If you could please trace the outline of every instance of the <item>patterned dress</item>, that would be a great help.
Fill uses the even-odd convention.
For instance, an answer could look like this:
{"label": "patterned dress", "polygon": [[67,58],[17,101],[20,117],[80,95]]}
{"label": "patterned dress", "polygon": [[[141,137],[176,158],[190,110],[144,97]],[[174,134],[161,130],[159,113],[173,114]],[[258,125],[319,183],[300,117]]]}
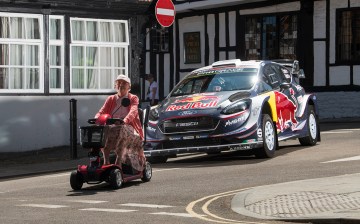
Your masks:
{"label": "patterned dress", "polygon": [[131,125],[123,124],[121,125],[107,125],[105,128],[105,144],[104,151],[107,150],[109,151],[114,150],[121,161],[124,164],[131,165],[134,170],[141,171],[144,169],[144,165],[146,160],[143,150],[143,144],[141,139],[139,135],[134,134],[134,129]]}

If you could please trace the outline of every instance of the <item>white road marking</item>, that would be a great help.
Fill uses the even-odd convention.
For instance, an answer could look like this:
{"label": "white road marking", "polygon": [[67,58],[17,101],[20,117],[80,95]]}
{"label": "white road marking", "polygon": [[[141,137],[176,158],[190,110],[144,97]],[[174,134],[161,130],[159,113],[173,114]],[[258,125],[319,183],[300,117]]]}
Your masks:
{"label": "white road marking", "polygon": [[161,205],[151,204],[147,204],[131,203],[127,203],[123,204],[118,204],[122,206],[138,207],[154,208],[166,208],[173,207],[175,206],[165,205]]}
{"label": "white road marking", "polygon": [[117,209],[109,209],[93,208],[86,208],[84,209],[80,209],[78,210],[87,211],[92,211],[107,212],[121,213],[130,212],[134,212],[138,210],[133,210]]}
{"label": "white road marking", "polygon": [[163,215],[174,216],[185,217],[191,218],[195,217],[188,213],[174,213],[162,212],[158,212],[156,213],[150,213],[148,214],[159,215]]}
{"label": "white road marking", "polygon": [[104,201],[90,200],[67,200],[70,202],[87,203],[85,204],[95,204],[108,202],[109,201]]}
{"label": "white road marking", "polygon": [[18,205],[16,206],[31,207],[46,208],[54,209],[56,208],[60,208],[69,207],[64,205],[59,205],[43,204],[20,204],[22,205]]}
{"label": "white road marking", "polygon": [[62,174],[57,174],[45,176],[46,177],[53,178],[65,176],[70,176],[70,174],[68,173],[64,173]]}
{"label": "white road marking", "polygon": [[154,170],[153,173],[155,172],[159,172],[173,170],[177,170],[182,168],[170,168],[168,169]]}
{"label": "white road marking", "polygon": [[360,160],[360,156],[356,156],[352,157],[346,158],[334,160],[323,162],[320,163],[327,163],[340,162],[353,161]]}
{"label": "white road marking", "polygon": [[349,131],[343,130],[345,131],[330,131],[320,132],[323,134],[340,134],[351,133],[354,131]]}
{"label": "white road marking", "polygon": [[170,16],[174,16],[174,10],[170,9],[161,8],[157,8],[157,14],[160,15]]}

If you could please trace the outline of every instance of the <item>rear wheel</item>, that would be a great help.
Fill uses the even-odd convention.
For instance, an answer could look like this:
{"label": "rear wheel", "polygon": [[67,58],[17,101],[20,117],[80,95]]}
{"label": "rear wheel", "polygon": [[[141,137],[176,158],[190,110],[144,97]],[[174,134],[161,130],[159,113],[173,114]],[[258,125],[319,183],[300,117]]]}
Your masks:
{"label": "rear wheel", "polygon": [[112,188],[117,189],[119,189],[122,185],[123,181],[122,174],[120,170],[116,168],[117,169],[113,169],[110,171],[109,178],[109,182]]}
{"label": "rear wheel", "polygon": [[318,126],[318,121],[316,115],[314,111],[314,107],[311,105],[309,105],[308,112],[307,122],[308,136],[301,138],[299,138],[299,141],[301,145],[306,146],[312,146],[316,144],[318,139],[318,135],[319,131]]}
{"label": "rear wheel", "polygon": [[148,162],[146,162],[145,167],[143,171],[143,177],[140,179],[145,182],[151,181],[150,180],[152,176],[152,168],[150,163]]}
{"label": "rear wheel", "polygon": [[70,184],[73,190],[80,190],[82,188],[83,184],[83,178],[82,174],[77,171],[73,171],[72,173],[71,171],[70,180]]}
{"label": "rear wheel", "polygon": [[271,118],[268,114],[263,114],[262,119],[262,128],[263,146],[262,148],[256,149],[255,156],[258,158],[270,158],[274,156],[276,148],[277,148],[277,140],[275,128],[274,124]]}

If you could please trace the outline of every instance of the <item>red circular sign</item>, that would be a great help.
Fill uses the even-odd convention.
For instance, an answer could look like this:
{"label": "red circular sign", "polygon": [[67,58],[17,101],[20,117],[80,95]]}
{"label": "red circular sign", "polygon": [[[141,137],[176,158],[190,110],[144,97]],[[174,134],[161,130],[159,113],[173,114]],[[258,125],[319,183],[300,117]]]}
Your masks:
{"label": "red circular sign", "polygon": [[158,0],[155,7],[155,13],[157,20],[161,26],[166,27],[168,27],[172,25],[174,21],[175,17],[175,8],[173,3],[172,0]]}

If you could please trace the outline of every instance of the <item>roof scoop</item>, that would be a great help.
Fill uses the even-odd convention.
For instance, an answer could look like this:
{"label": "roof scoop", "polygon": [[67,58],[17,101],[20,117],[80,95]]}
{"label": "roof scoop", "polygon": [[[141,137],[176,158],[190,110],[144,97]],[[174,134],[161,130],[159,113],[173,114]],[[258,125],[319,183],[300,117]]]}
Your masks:
{"label": "roof scoop", "polygon": [[240,65],[241,64],[241,60],[239,59],[233,59],[231,60],[227,60],[219,61],[212,63],[212,67],[217,67],[228,66],[232,66],[236,67]]}

